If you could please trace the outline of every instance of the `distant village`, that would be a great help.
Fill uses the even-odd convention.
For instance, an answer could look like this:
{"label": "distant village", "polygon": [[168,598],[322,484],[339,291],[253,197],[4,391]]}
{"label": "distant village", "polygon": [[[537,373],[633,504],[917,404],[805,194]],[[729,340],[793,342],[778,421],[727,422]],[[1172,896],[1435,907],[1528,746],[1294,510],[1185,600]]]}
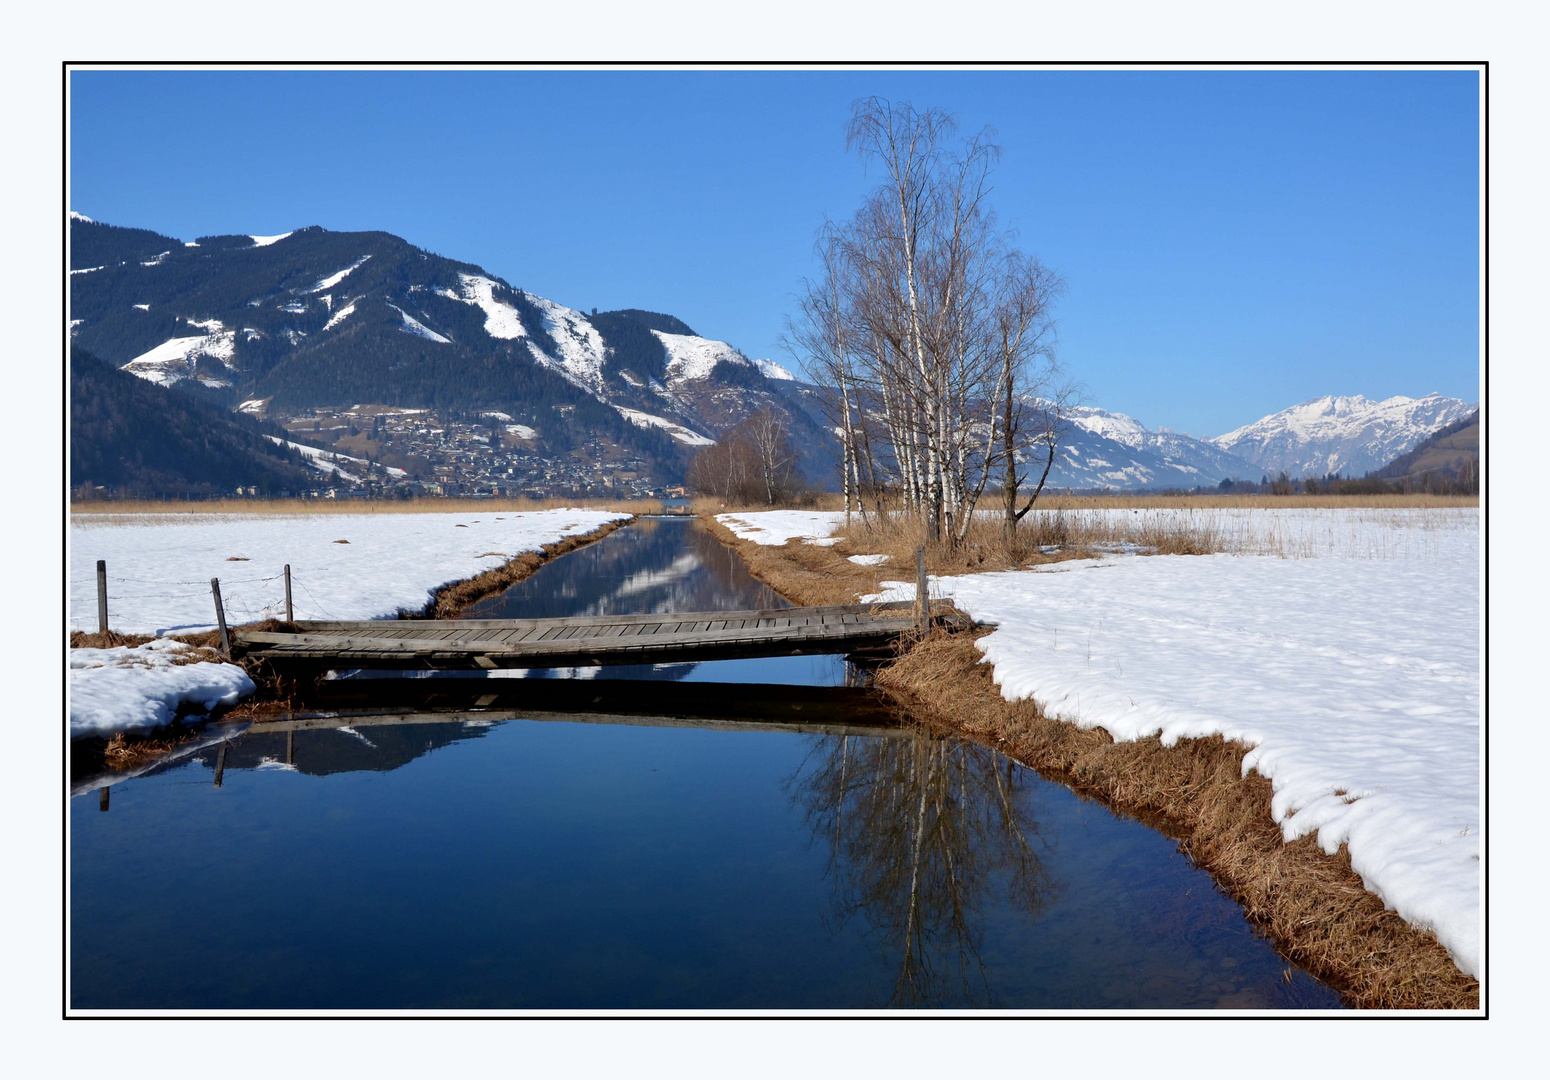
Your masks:
{"label": "distant village", "polygon": [[[330,498],[409,498],[421,496],[492,497],[532,497],[575,496],[650,498],[683,493],[669,478],[652,475],[651,466],[626,448],[594,436],[567,451],[555,452],[544,447],[537,431],[502,412],[413,409],[371,404],[312,408],[282,415],[268,409],[266,400],[244,402],[240,410],[279,423],[315,466],[327,474],[312,495]],[[572,406],[556,406],[562,421]],[[240,488],[236,495],[258,494]]]}

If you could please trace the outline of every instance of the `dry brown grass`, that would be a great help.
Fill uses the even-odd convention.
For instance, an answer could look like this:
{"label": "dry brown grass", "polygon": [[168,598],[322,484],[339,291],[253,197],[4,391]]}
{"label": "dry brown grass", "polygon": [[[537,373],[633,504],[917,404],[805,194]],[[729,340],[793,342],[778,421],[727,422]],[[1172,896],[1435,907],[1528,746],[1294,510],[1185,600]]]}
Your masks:
{"label": "dry brown grass", "polygon": [[108,741],[103,750],[103,762],[106,767],[116,770],[128,769],[158,758],[195,739],[196,733],[177,726],[163,728],[143,736],[127,735],[121,731]]}
{"label": "dry brown grass", "polygon": [[[1213,737],[1163,747],[1157,738],[1116,744],[1107,733],[1045,718],[1033,702],[1004,702],[969,634],[936,633],[878,673],[878,685],[933,727],[988,745],[1089,797],[1136,816],[1174,836],[1191,859],[1209,871],[1285,955],[1337,989],[1349,1005],[1368,1008],[1478,1009],[1479,983],[1461,973],[1435,937],[1408,925],[1363,886],[1344,848],[1334,857],[1323,855],[1312,836],[1287,845],[1269,814],[1271,786],[1263,777],[1239,775],[1246,746]],[[843,558],[854,551],[848,540],[829,548],[793,542],[781,547],[763,547],[738,539],[710,516],[721,508],[713,504],[698,508],[708,528],[743,557],[754,575],[796,604],[852,603],[858,594],[879,591],[881,580],[914,579],[913,536],[899,537],[908,550],[895,555],[895,565],[863,568]],[[938,562],[931,573],[997,568],[991,565],[946,567]]]}
{"label": "dry brown grass", "polygon": [[[1070,519],[1057,514],[1027,520],[1010,541],[998,521],[976,521],[961,545],[929,541],[920,519],[896,513],[882,520],[873,513],[864,524],[858,514],[835,545],[816,545],[795,541],[782,547],[763,547],[739,540],[713,516],[725,512],[715,501],[696,502],[695,510],[704,524],[742,555],[756,577],[787,597],[814,597],[803,603],[852,603],[858,596],[881,591],[883,581],[915,580],[915,549],[925,546],[928,573],[939,576],[1010,569],[1094,556],[1104,544],[1132,544],[1159,554],[1205,554],[1222,550],[1222,542],[1210,520],[1174,523],[1145,520],[1133,523]],[[888,562],[874,566],[851,563],[848,556],[888,554]]]}
{"label": "dry brown grass", "polygon": [[[1110,495],[1074,495],[1044,494],[1035,505],[1041,510],[1257,508],[1262,509],[1321,508],[1326,509],[1472,507],[1480,505],[1477,495],[1441,495],[1421,493],[1368,495],[1288,496],[1135,493]],[[844,511],[844,499],[839,493],[824,493],[814,497],[813,509]],[[695,501],[697,513],[701,507],[718,507],[717,512],[767,510],[767,506],[722,506],[716,499],[702,498]],[[998,509],[1000,504],[987,498],[979,503],[980,510]]]}
{"label": "dry brown grass", "polygon": [[71,631],[69,637],[69,647],[74,648],[85,648],[106,649],[127,646],[138,646],[154,640],[151,636],[141,635],[127,635],[109,630],[105,632],[88,633],[80,631]]}
{"label": "dry brown grass", "polygon": [[202,501],[122,500],[99,500],[71,503],[71,515],[104,516],[137,514],[186,515],[244,514],[262,516],[392,514],[416,513],[517,512],[570,508],[614,510],[635,515],[660,512],[661,504],[658,500],[556,499],[495,498],[489,499],[422,498],[413,500],[253,499],[229,499]]}

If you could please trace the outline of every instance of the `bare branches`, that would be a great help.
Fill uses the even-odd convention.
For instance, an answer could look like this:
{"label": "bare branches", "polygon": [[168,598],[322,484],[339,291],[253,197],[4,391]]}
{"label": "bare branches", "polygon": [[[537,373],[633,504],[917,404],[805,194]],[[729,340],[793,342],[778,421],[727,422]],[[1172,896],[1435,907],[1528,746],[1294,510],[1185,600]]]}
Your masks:
{"label": "bare branches", "polygon": [[1023,465],[1031,462],[1046,477],[1060,441],[1063,399],[1053,352],[1052,304],[1062,287],[1058,276],[1015,249],[989,206],[990,174],[1000,155],[989,128],[955,147],[956,125],[949,114],[870,97],[854,104],[846,144],[887,174],[846,224],[826,224],[818,245],[822,275],[806,286],[797,317],[788,323],[788,344],[830,394],[829,412],[843,446],[842,469],[847,509],[864,506],[862,491],[886,486],[926,520],[931,536],[956,542],[965,534],[976,504],[993,477],[1000,477],[1014,526]]}
{"label": "bare branches", "polygon": [[687,484],[698,493],[716,496],[728,503],[761,503],[774,506],[796,494],[803,484],[796,467],[797,454],[791,443],[786,417],[769,408],[762,408],[723,434],[717,442],[698,451],[689,463]]}

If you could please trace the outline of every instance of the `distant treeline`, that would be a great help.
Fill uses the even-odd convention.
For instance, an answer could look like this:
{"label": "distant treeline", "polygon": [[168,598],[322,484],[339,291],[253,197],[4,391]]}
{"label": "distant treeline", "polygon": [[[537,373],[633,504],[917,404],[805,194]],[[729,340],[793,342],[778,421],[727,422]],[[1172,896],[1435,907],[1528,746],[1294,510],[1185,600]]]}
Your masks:
{"label": "distant treeline", "polygon": [[1441,470],[1430,471],[1392,478],[1381,478],[1371,474],[1361,478],[1344,478],[1338,474],[1292,479],[1284,471],[1274,478],[1265,477],[1258,483],[1232,479],[1223,480],[1215,489],[1194,489],[1194,493],[1258,494],[1275,496],[1298,495],[1438,494],[1479,494],[1478,463],[1470,462],[1464,464],[1457,473]]}

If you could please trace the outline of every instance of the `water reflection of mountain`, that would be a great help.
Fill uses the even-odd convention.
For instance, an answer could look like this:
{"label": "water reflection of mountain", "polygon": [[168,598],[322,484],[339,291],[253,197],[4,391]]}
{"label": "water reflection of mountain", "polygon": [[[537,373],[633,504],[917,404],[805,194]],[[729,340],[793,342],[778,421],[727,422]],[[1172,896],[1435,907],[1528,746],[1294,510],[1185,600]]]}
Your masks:
{"label": "water reflection of mountain", "polygon": [[791,606],[750,574],[739,558],[694,521],[646,518],[546,565],[528,579],[498,595],[479,601],[466,614],[467,618],[532,618],[774,608]]}
{"label": "water reflection of mountain", "polygon": [[323,775],[352,771],[391,771],[446,745],[484,736],[489,724],[444,722],[307,729],[292,731],[250,731],[225,744],[225,758],[221,762],[221,746],[209,746],[192,756],[212,770],[222,767],[225,773],[248,769],[284,769],[311,775]]}

